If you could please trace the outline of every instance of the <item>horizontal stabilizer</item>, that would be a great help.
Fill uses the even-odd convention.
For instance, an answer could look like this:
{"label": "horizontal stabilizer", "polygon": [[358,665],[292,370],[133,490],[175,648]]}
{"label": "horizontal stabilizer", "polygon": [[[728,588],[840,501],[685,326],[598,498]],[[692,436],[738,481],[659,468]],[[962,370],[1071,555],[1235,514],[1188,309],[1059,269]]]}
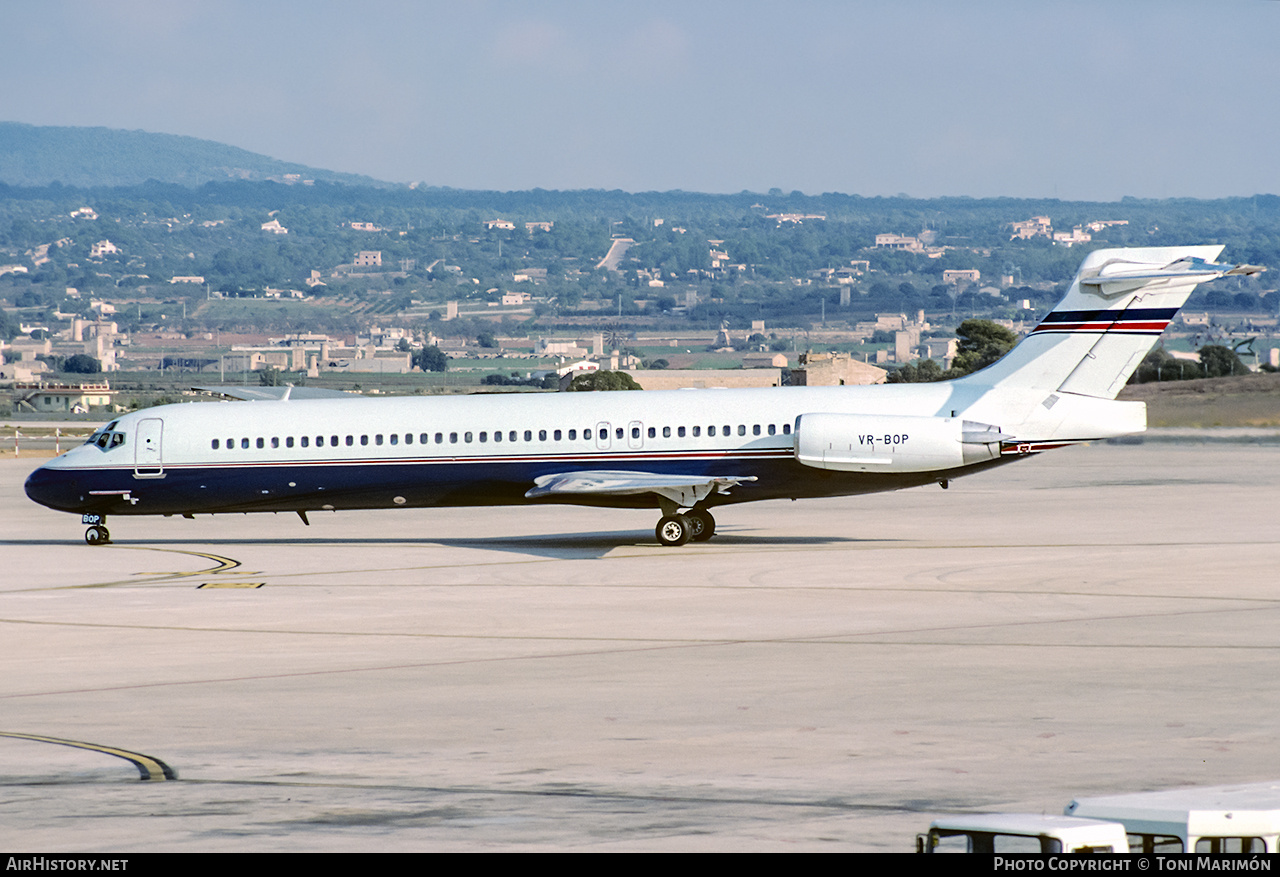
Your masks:
{"label": "horizontal stabilizer", "polygon": [[1260,266],[1221,264],[1209,262],[1201,258],[1188,256],[1160,266],[1120,259],[1114,259],[1104,263],[1093,276],[1083,275],[1078,279],[1081,286],[1093,288],[1106,298],[1131,291],[1156,282],[1183,281],[1203,282],[1225,276],[1240,276],[1260,273],[1266,269]]}
{"label": "horizontal stabilizer", "polygon": [[535,487],[526,492],[526,498],[581,495],[606,496],[654,494],[672,501],[681,507],[691,507],[713,493],[724,493],[737,484],[756,480],[755,476],[666,475],[642,472],[605,470],[601,471],[577,471],[541,476],[535,479]]}

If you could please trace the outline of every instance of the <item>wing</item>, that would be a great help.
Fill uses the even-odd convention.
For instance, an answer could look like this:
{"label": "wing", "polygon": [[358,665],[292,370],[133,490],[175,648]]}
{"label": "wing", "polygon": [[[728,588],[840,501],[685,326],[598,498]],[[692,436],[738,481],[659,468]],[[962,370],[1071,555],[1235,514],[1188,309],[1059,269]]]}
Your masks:
{"label": "wing", "polygon": [[311,387],[280,386],[276,387],[256,387],[225,385],[221,386],[198,386],[191,389],[242,401],[267,401],[323,399],[336,398],[352,398],[359,395],[341,391]]}
{"label": "wing", "polygon": [[525,497],[532,498],[565,495],[621,496],[625,495],[654,494],[670,500],[680,507],[689,508],[714,493],[726,493],[737,484],[756,481],[756,476],[666,475],[642,472],[597,470],[559,473],[541,476],[535,479],[535,487],[526,492]]}

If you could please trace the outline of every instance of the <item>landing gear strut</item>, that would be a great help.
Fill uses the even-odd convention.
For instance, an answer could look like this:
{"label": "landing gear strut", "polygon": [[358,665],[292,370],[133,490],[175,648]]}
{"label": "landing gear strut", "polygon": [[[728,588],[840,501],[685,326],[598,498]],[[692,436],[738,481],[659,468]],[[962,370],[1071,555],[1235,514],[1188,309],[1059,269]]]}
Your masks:
{"label": "landing gear strut", "polygon": [[665,514],[659,521],[655,531],[656,537],[660,544],[671,547],[683,545],[691,541],[701,542],[709,540],[715,533],[715,520],[707,510],[695,508],[681,515],[674,509],[670,510],[664,509]]}

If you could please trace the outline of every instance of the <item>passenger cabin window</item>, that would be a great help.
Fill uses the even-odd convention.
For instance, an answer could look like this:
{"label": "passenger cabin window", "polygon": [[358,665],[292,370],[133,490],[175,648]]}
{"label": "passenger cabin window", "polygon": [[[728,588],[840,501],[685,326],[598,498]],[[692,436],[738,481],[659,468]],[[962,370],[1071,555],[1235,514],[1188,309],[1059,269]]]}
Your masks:
{"label": "passenger cabin window", "polygon": [[215,438],[211,443],[211,448],[214,450],[218,450],[220,446],[220,440]]}
{"label": "passenger cabin window", "polygon": [[546,441],[547,437],[547,430],[539,430],[538,437],[539,441]]}
{"label": "passenger cabin window", "polygon": [[300,439],[300,446],[304,448],[309,447],[309,436],[302,436]]}
{"label": "passenger cabin window", "polygon": [[398,434],[392,434],[389,436],[390,444],[394,445],[398,444],[398,438],[399,438]]}
{"label": "passenger cabin window", "polygon": [[288,436],[285,440],[286,448],[294,448],[294,437]]}
{"label": "passenger cabin window", "polygon": [[1148,854],[1161,853],[1184,853],[1182,839],[1176,836],[1167,836],[1148,834],[1129,833],[1127,837],[1131,852]]}
{"label": "passenger cabin window", "polygon": [[249,438],[242,438],[240,445],[242,449],[248,449],[250,445]]}

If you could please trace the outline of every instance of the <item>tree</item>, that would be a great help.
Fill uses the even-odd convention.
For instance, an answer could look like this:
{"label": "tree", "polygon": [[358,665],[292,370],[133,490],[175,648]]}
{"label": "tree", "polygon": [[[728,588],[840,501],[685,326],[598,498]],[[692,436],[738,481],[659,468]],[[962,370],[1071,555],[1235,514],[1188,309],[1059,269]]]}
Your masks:
{"label": "tree", "polygon": [[974,372],[995,362],[1006,354],[1016,344],[1017,338],[1012,331],[989,320],[967,319],[961,323],[956,332],[958,338],[957,353],[947,377],[957,377]]}
{"label": "tree", "polygon": [[941,381],[946,376],[942,368],[934,359],[924,359],[913,363],[908,363],[886,376],[886,383],[908,383]]}
{"label": "tree", "polygon": [[261,386],[268,387],[273,387],[284,386],[285,382],[284,377],[280,370],[273,367],[265,367],[258,372],[259,381]]}
{"label": "tree", "polygon": [[413,365],[419,368],[424,372],[431,371],[445,372],[448,368],[448,357],[437,346],[426,345],[413,356]]}
{"label": "tree", "polygon": [[575,377],[568,387],[568,391],[602,391],[625,390],[640,390],[644,389],[626,372],[606,371],[596,371],[582,374]]}
{"label": "tree", "polygon": [[1202,366],[1197,363],[1173,357],[1162,347],[1156,347],[1146,355],[1130,379],[1130,383],[1144,383],[1158,381],[1172,381],[1196,379],[1203,377]]}
{"label": "tree", "polygon": [[76,354],[69,357],[63,362],[61,370],[65,372],[84,374],[95,374],[101,372],[101,362],[97,359],[86,354]]}
{"label": "tree", "polygon": [[490,331],[481,331],[477,337],[477,342],[479,347],[488,349],[495,348],[499,346],[494,334]]}
{"label": "tree", "polygon": [[1230,349],[1220,345],[1206,345],[1199,350],[1199,355],[1206,377],[1214,377],[1240,375],[1247,374],[1249,370],[1241,361],[1236,353]]}

